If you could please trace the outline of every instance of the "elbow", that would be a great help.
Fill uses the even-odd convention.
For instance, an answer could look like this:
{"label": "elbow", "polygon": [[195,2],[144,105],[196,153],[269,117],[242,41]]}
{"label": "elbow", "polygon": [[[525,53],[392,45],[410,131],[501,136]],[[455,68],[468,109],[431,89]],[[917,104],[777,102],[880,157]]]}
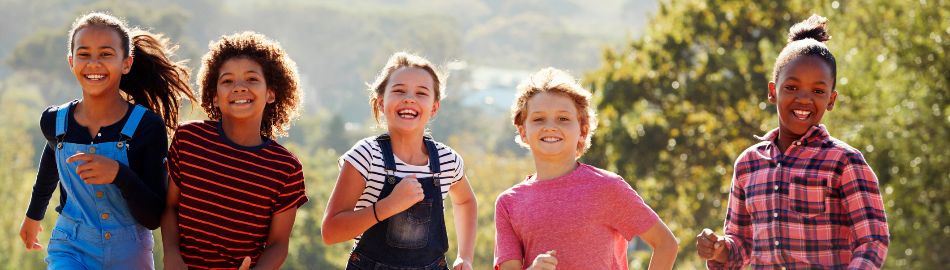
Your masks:
{"label": "elbow", "polygon": [[322,228],[321,229],[321,236],[322,240],[325,245],[330,245],[339,243],[345,241],[345,239],[341,239],[337,235],[339,234],[334,231],[332,227],[333,226],[328,226],[325,221]]}

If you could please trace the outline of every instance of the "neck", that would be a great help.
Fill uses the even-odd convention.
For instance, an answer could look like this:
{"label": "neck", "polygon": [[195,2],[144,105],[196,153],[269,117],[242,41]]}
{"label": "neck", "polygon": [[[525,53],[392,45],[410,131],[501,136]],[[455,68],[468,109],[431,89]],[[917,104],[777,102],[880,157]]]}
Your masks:
{"label": "neck", "polygon": [[547,158],[535,156],[536,178],[539,181],[551,180],[568,174],[575,170],[578,164],[574,157],[569,155],[565,155],[562,157],[553,157]]}
{"label": "neck", "polygon": [[76,107],[76,114],[81,123],[97,129],[99,126],[103,126],[114,123],[123,118],[127,109],[127,102],[118,95],[94,96],[88,96],[84,94],[82,99]]}
{"label": "neck", "polygon": [[428,156],[423,141],[423,132],[418,132],[404,133],[389,131],[393,153],[402,161],[414,165],[424,165],[428,159]]}
{"label": "neck", "polygon": [[776,141],[780,151],[783,153],[789,148],[794,141],[801,139],[805,135],[796,135],[784,130],[780,128],[778,134]]}
{"label": "neck", "polygon": [[260,131],[261,131],[261,119],[235,119],[222,117],[221,121],[222,125],[222,130],[229,140],[239,145],[250,147],[257,146],[263,143]]}

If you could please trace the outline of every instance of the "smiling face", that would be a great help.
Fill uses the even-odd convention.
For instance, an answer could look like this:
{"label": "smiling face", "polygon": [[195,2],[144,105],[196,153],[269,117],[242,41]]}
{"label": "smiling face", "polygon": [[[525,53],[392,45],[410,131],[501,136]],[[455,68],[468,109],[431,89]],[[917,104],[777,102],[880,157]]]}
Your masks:
{"label": "smiling face", "polygon": [[73,37],[73,50],[67,59],[72,72],[81,86],[86,96],[98,96],[112,94],[118,92],[122,74],[128,73],[132,64],[132,58],[126,56],[122,48],[122,43],[119,34],[114,30],[105,26],[91,25],[78,30]]}
{"label": "smiling face", "polygon": [[580,144],[584,138],[581,129],[581,125],[578,119],[578,110],[572,99],[566,95],[549,92],[541,92],[530,98],[527,102],[527,109],[523,126],[517,126],[522,141],[528,145],[535,158],[553,158],[557,159],[576,158],[578,153]]}
{"label": "smiling face", "polygon": [[834,78],[830,67],[820,58],[813,56],[802,56],[788,63],[781,71],[776,82],[769,82],[769,101],[777,106],[781,134],[786,134],[796,138],[803,136],[811,127],[820,124],[824,112],[833,108],[838,93],[832,87]]}
{"label": "smiling face", "polygon": [[405,67],[397,70],[392,73],[386,85],[382,99],[378,101],[377,109],[381,106],[389,132],[397,131],[408,132],[422,132],[431,117],[437,113],[440,104],[435,101],[435,83],[430,73],[421,68]]}
{"label": "smiling face", "polygon": [[274,93],[267,86],[262,68],[257,62],[247,58],[240,57],[227,60],[221,66],[216,86],[217,90],[213,102],[221,111],[222,119],[249,119],[260,122],[267,103],[274,102],[275,98]]}

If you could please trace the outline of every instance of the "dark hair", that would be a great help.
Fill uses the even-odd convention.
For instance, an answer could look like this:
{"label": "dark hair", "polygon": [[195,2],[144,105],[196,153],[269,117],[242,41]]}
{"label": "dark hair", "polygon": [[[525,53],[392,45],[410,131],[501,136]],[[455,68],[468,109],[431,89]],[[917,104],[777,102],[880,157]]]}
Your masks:
{"label": "dark hair", "polygon": [[75,34],[86,27],[97,26],[107,27],[120,35],[124,58],[133,57],[134,61],[129,72],[121,76],[119,89],[125,93],[128,100],[141,105],[162,116],[167,130],[171,133],[177,127],[179,107],[179,101],[183,96],[191,101],[196,101],[195,96],[188,82],[190,77],[190,70],[185,66],[184,61],[175,62],[168,59],[179,46],[167,46],[169,41],[161,34],[155,34],[139,29],[130,29],[124,21],[107,13],[93,12],[78,18],[72,25],[69,35],[69,56],[73,55]]}
{"label": "dark hair", "polygon": [[820,58],[831,68],[832,76],[832,90],[834,90],[836,85],[836,59],[824,43],[832,38],[827,34],[827,19],[818,15],[812,15],[807,19],[794,25],[790,28],[787,41],[788,43],[783,49],[777,58],[773,71],[772,81],[777,83],[779,73],[786,65],[801,56],[814,56]]}
{"label": "dark hair", "polygon": [[390,77],[393,73],[401,68],[408,67],[421,69],[425,71],[431,76],[434,83],[433,90],[434,101],[438,102],[446,96],[442,93],[444,77],[430,61],[420,56],[406,52],[395,52],[388,60],[386,65],[381,69],[374,82],[368,85],[370,94],[370,98],[369,102],[373,111],[374,118],[379,125],[381,106],[378,102],[383,96]]}
{"label": "dark hair", "polygon": [[209,52],[202,57],[202,65],[198,74],[198,83],[201,94],[201,106],[211,120],[221,120],[221,110],[214,106],[214,100],[217,90],[217,79],[219,75],[221,66],[228,60],[238,58],[245,58],[254,61],[261,66],[267,88],[273,91],[275,95],[275,101],[266,105],[264,110],[260,132],[262,136],[273,139],[280,136],[286,136],[292,122],[299,114],[299,105],[303,95],[299,88],[299,78],[295,62],[291,60],[279,43],[269,39],[262,34],[248,31],[225,36],[209,44]]}

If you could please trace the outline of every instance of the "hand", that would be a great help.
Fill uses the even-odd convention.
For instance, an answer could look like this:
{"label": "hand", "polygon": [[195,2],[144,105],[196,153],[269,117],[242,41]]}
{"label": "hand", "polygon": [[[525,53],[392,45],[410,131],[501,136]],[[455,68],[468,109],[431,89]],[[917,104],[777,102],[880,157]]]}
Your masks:
{"label": "hand", "polygon": [[531,270],[555,270],[557,263],[556,252],[554,249],[543,254],[538,255],[534,260],[531,266],[526,269]]}
{"label": "hand", "polygon": [[424,192],[421,185],[415,176],[415,174],[402,179],[399,183],[397,183],[392,192],[387,198],[392,198],[394,206],[400,212],[404,211],[424,199]]}
{"label": "hand", "polygon": [[85,161],[76,168],[76,172],[83,181],[87,184],[109,184],[113,182],[118,172],[119,166],[117,161],[97,154],[85,153],[80,152],[66,159],[67,164],[79,161]]}
{"label": "hand", "polygon": [[247,256],[246,256],[243,261],[238,270],[249,270],[250,268],[251,262],[251,258]]}
{"label": "hand", "polygon": [[460,257],[459,257],[454,261],[452,270],[473,270],[473,267],[470,261],[467,261]]}
{"label": "hand", "polygon": [[697,237],[697,252],[700,257],[706,260],[712,260],[723,263],[727,262],[728,256],[728,252],[726,237],[716,236],[711,229],[705,228]]}
{"label": "hand", "polygon": [[20,233],[20,237],[24,244],[26,249],[31,251],[34,250],[42,250],[43,247],[39,244],[37,237],[38,233],[43,231],[40,221],[34,220],[28,217],[25,217],[21,226]]}
{"label": "hand", "polygon": [[180,255],[180,253],[168,254],[172,252],[166,252],[166,253],[163,259],[164,261],[164,269],[169,270],[187,270],[187,266]]}

